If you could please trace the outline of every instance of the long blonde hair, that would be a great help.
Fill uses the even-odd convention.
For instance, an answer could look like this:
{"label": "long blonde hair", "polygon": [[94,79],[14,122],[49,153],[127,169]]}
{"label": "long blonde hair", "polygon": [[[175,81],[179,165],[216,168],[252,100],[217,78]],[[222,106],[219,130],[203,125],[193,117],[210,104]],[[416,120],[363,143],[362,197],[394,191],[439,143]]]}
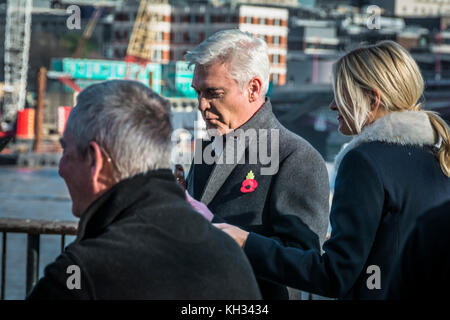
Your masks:
{"label": "long blonde hair", "polygon": [[[364,46],[351,51],[339,59],[333,66],[333,74],[334,78],[333,85],[336,103],[340,111],[345,115],[344,119],[349,127],[354,129],[356,134],[360,134],[366,123],[374,101],[379,93],[380,107],[387,112],[416,111],[420,110],[422,104],[420,100],[423,95],[424,83],[419,67],[409,53],[401,46],[395,42],[387,40],[373,45]],[[450,129],[444,120],[435,112],[424,110],[427,114],[436,136],[441,142],[437,155],[441,168],[445,175],[450,177]],[[349,125],[350,120],[354,126]]]}

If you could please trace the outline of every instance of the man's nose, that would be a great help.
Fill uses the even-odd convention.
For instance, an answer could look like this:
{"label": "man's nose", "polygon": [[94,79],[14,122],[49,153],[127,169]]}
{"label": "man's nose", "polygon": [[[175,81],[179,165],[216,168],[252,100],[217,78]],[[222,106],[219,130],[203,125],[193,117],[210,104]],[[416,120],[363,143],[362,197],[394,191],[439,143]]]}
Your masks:
{"label": "man's nose", "polygon": [[209,104],[208,100],[204,97],[199,95],[198,100],[198,107],[201,112],[203,112],[209,108]]}

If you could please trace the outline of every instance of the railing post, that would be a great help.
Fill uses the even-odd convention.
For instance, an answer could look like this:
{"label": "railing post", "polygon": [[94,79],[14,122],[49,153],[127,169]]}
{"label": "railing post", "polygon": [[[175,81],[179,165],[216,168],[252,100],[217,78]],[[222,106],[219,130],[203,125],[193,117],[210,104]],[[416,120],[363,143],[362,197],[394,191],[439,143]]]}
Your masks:
{"label": "railing post", "polygon": [[1,295],[0,300],[4,300],[5,298],[5,285],[6,265],[6,248],[7,244],[6,239],[6,232],[3,232],[2,237],[2,254],[1,273]]}
{"label": "railing post", "polygon": [[61,253],[64,252],[65,244],[65,234],[62,234],[61,237]]}
{"label": "railing post", "polygon": [[27,243],[27,256],[26,279],[26,295],[28,295],[36,284],[38,280],[39,274],[39,258],[40,238],[40,234],[28,234]]}

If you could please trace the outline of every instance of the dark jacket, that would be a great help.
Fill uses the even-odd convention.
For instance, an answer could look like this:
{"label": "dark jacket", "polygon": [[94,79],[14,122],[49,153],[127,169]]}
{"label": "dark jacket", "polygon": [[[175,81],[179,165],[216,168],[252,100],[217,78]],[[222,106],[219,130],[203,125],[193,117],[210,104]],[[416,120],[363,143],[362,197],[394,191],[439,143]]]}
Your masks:
{"label": "dark jacket", "polygon": [[[278,245],[275,241],[250,233],[244,249],[251,262],[256,275],[260,278],[274,279],[280,283],[325,296],[347,299],[381,299],[385,292],[393,264],[400,254],[402,247],[418,216],[430,209],[450,199],[450,179],[445,176],[433,151],[434,135],[427,115],[423,113],[411,114],[407,112],[399,112],[380,119],[363,131],[361,135],[354,139],[337,158],[336,163],[338,169],[330,218],[332,229],[331,237],[323,246],[325,254],[321,255],[315,250],[288,249]],[[379,266],[381,280],[381,289],[373,288],[375,272],[369,266]],[[268,269],[266,255],[278,257]]]}
{"label": "dark jacket", "polygon": [[450,200],[442,205],[431,210],[426,213],[419,218],[415,227],[409,237],[406,243],[401,256],[392,274],[388,292],[387,299],[408,299],[421,300],[428,299],[437,300],[450,298]]}
{"label": "dark jacket", "polygon": [[[282,247],[292,247],[319,251],[325,238],[328,226],[329,194],[328,173],[323,158],[308,142],[284,128],[275,117],[268,99],[261,109],[246,123],[239,129],[255,129],[258,134],[256,139],[247,141],[245,145],[245,162],[241,163],[208,165],[204,163],[192,165],[187,180],[187,189],[196,199],[204,202],[215,215],[213,222],[225,222],[274,240]],[[261,147],[264,131],[258,131],[265,128],[269,134],[267,142],[268,150],[273,146],[278,146],[279,164],[277,171],[269,175],[262,174],[261,169],[270,166],[261,164],[259,156],[257,163],[251,165],[251,146]],[[286,287],[276,284],[270,279],[258,279],[264,299],[288,299],[288,292]],[[251,170],[258,185],[254,191],[246,193],[241,191],[242,184]],[[278,257],[265,254],[261,267],[273,265]],[[262,252],[267,253],[266,242],[262,241],[256,245]],[[223,160],[232,146],[227,142],[221,156]],[[272,135],[271,129],[278,134],[278,142],[276,135]],[[248,255],[253,253],[246,251]]]}
{"label": "dark jacket", "polygon": [[[54,262],[46,267],[43,278],[37,284],[30,295],[29,299],[257,299],[261,297],[256,280],[246,257],[234,241],[193,210],[185,200],[185,196],[169,169],[161,169],[132,177],[118,183],[94,202],[81,217],[77,237]],[[81,290],[67,288],[66,283],[71,275],[66,272],[69,265],[79,266],[81,277]]]}

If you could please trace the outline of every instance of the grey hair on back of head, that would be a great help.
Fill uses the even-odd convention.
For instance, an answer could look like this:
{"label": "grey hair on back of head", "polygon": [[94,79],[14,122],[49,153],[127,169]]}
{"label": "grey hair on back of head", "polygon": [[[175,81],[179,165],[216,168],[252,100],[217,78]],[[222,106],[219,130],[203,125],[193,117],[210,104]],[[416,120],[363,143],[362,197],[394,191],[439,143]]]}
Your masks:
{"label": "grey hair on back of head", "polygon": [[96,141],[108,154],[114,164],[115,178],[119,181],[137,174],[157,169],[170,167],[171,140],[172,126],[170,120],[170,109],[168,101],[164,99],[147,87],[139,82],[127,80],[112,80],[89,86],[78,95],[76,105],[70,113],[66,128],[74,138],[80,155],[85,156],[91,141]]}
{"label": "grey hair on back of head", "polygon": [[192,50],[187,52],[184,57],[191,67],[191,65],[198,65],[207,66],[219,62],[224,63],[228,63],[231,77],[238,82],[241,89],[243,89],[253,77],[258,76],[262,82],[261,94],[264,96],[267,92],[269,84],[270,68],[267,43],[263,39],[255,37],[248,33],[235,29],[229,29],[217,32],[209,37]]}

